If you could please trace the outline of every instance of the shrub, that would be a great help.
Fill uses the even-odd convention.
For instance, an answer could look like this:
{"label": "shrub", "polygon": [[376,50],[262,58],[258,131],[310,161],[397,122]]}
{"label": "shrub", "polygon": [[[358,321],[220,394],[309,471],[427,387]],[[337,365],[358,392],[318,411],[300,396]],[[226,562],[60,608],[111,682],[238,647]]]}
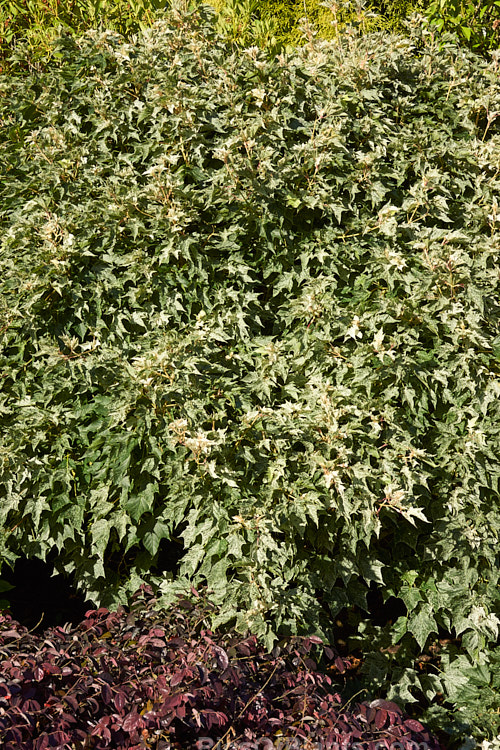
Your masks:
{"label": "shrub", "polygon": [[[123,607],[113,613],[103,608],[86,612],[86,618],[77,628],[58,627],[47,630],[43,637],[32,636],[8,616],[0,616],[0,737],[4,750],[78,747],[99,749],[192,747],[208,749],[225,740],[223,747],[236,749],[253,740],[273,749],[272,736],[278,747],[293,747],[292,740],[346,745],[354,741],[366,747],[388,747],[397,740],[404,749],[422,745],[431,750],[440,749],[436,739],[417,721],[407,718],[397,704],[381,700],[343,704],[329,676],[318,671],[310,650],[323,645],[319,638],[287,638],[267,654],[253,637],[214,634],[204,625],[211,608],[194,589],[190,600],[182,599],[167,613],[157,607],[150,588],[144,587],[133,596],[130,614]],[[323,650],[334,663],[334,670],[345,672],[345,662],[327,646]]]}
{"label": "shrub", "polygon": [[[498,288],[499,98],[496,65],[448,43],[443,49],[417,26],[412,39],[380,34],[320,44],[269,60],[255,47],[242,52],[214,35],[211,15],[204,11],[170,15],[130,43],[111,32],[62,37],[52,55],[36,72],[1,78],[0,184],[1,399],[0,549],[4,566],[19,558],[56,556],[56,570],[70,574],[91,602],[108,608],[125,603],[141,583],[150,583],[164,606],[191,586],[207,585],[218,608],[211,625],[252,631],[270,649],[279,636],[312,633],[329,641],[335,616],[347,607],[364,653],[365,684],[405,703],[451,695],[458,676],[468,669],[491,670],[490,653],[498,640],[499,322]],[[442,670],[418,668],[417,657],[445,632],[462,640]],[[369,619],[368,590],[397,599],[404,613],[395,621],[378,627]]]}

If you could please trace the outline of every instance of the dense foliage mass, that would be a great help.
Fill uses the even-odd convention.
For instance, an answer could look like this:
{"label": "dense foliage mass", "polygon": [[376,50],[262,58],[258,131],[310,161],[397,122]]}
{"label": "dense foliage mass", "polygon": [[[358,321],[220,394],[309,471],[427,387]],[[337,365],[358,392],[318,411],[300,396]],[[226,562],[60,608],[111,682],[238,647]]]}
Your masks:
{"label": "dense foliage mass", "polygon": [[130,614],[122,608],[112,613],[103,608],[86,613],[86,618],[77,628],[59,627],[48,630],[43,638],[31,635],[8,616],[0,616],[0,737],[4,750],[36,750],[73,747],[99,750],[193,748],[208,750],[214,746],[234,750],[259,746],[264,750],[319,746],[328,742],[341,747],[357,742],[369,750],[388,748],[396,741],[402,750],[424,747],[428,750],[439,750],[438,742],[419,722],[405,716],[397,704],[382,700],[343,703],[330,677],[319,671],[310,651],[318,646],[333,663],[333,672],[345,672],[344,661],[318,638],[287,637],[267,654],[253,636],[243,639],[234,634],[214,634],[203,625],[212,608],[194,589],[195,601],[183,599],[167,613],[159,610],[149,588],[134,595]]}
{"label": "dense foliage mass", "polygon": [[[207,585],[218,608],[210,626],[234,625],[240,633],[251,631],[271,647],[279,634],[314,634],[329,639],[336,614],[348,607],[365,657],[365,684],[405,703],[442,694],[453,704],[470,703],[470,685],[480,685],[483,711],[495,706],[499,616],[499,280],[500,96],[497,67],[451,44],[444,48],[417,28],[412,39],[382,35],[348,38],[269,59],[256,48],[241,51],[219,40],[206,12],[170,15],[129,44],[112,32],[63,37],[49,60],[36,71],[0,80],[1,372],[0,550],[4,566],[20,557],[57,555],[56,569],[72,574],[81,590],[99,606],[123,605],[142,582],[152,584],[165,605],[190,585]],[[366,615],[369,587],[399,600],[405,614],[386,626],[375,626]],[[415,659],[443,631],[461,639],[441,659],[439,670],[418,670]]]}

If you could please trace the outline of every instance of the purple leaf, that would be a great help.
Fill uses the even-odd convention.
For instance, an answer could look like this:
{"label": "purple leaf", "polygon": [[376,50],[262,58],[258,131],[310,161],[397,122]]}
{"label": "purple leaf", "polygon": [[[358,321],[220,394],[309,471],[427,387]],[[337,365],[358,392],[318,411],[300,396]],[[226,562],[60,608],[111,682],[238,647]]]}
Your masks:
{"label": "purple leaf", "polygon": [[103,700],[106,705],[110,704],[112,700],[112,693],[110,688],[108,684],[107,683],[101,686],[101,693]]}
{"label": "purple leaf", "polygon": [[7,732],[6,739],[11,740],[17,743],[20,748],[23,737],[22,733],[18,727],[14,726],[9,728]]}
{"label": "purple leaf", "polygon": [[410,730],[410,731],[419,732],[425,731],[425,729],[423,725],[419,722],[415,720],[411,719],[407,719],[404,723],[404,726]]}
{"label": "purple leaf", "polygon": [[344,661],[340,656],[334,659],[336,660],[334,661],[335,665],[339,672],[343,673],[346,671]]}
{"label": "purple leaf", "polygon": [[183,704],[176,709],[175,714],[179,719],[184,719],[186,714],[186,708]]}
{"label": "purple leaf", "polygon": [[174,708],[180,705],[182,702],[183,697],[182,694],[177,694],[168,697],[163,701],[162,706],[163,710]]}
{"label": "purple leaf", "polygon": [[78,709],[78,702],[74,695],[68,694],[64,696],[64,699],[72,709],[76,712]]}
{"label": "purple leaf", "polygon": [[105,728],[111,721],[111,717],[108,715],[101,717],[101,718],[91,730],[90,734],[94,736],[102,736]]}
{"label": "purple leaf", "polygon": [[74,715],[63,712],[63,713],[59,714],[59,726],[62,728],[69,727],[69,725],[77,723],[77,719]]}
{"label": "purple leaf", "polygon": [[150,641],[150,645],[160,648],[165,648],[166,644],[165,640],[158,638],[152,638]]}
{"label": "purple leaf", "polygon": [[185,677],[188,670],[183,669],[185,670],[180,670],[174,673],[171,678],[170,683],[171,687],[174,687],[178,685],[182,682]]}
{"label": "purple leaf", "polygon": [[149,629],[149,633],[148,633],[150,637],[164,637],[165,635],[165,629],[160,627],[153,627]]}
{"label": "purple leaf", "polygon": [[220,647],[216,646],[212,646],[212,649],[215,653],[215,658],[218,666],[223,672],[229,665],[229,659],[225,650]]}
{"label": "purple leaf", "polygon": [[1,637],[4,638],[11,638],[18,639],[22,637],[22,636],[18,631],[11,629],[12,630],[8,630],[1,633]]}
{"label": "purple leaf", "polygon": [[86,700],[87,703],[91,705],[92,713],[97,713],[99,710],[99,704],[95,698],[89,697]]}
{"label": "purple leaf", "polygon": [[144,720],[138,714],[135,708],[131,713],[127,715],[122,725],[123,730],[127,732],[132,732],[137,729],[144,727]]}
{"label": "purple leaf", "polygon": [[181,647],[186,645],[186,643],[183,639],[179,637],[178,637],[173,638],[168,640],[168,645],[171,646],[179,646]]}
{"label": "purple leaf", "polygon": [[120,691],[115,695],[114,700],[114,704],[118,712],[121,714],[125,706],[126,702],[126,696],[124,692]]}
{"label": "purple leaf", "polygon": [[385,709],[388,713],[395,713],[402,714],[402,710],[397,704],[393,702],[381,699],[377,699],[372,701],[369,705],[372,708],[381,708]]}
{"label": "purple leaf", "polygon": [[243,643],[241,643],[236,645],[236,648],[237,652],[245,656],[249,656],[251,652],[247,645]]}
{"label": "purple leaf", "polygon": [[0,684],[0,699],[7,700],[11,699],[11,693],[8,687],[4,684]]}
{"label": "purple leaf", "polygon": [[61,731],[57,731],[49,734],[49,739],[54,741],[49,743],[53,747],[60,747],[71,742],[71,736],[67,732]]}
{"label": "purple leaf", "polygon": [[35,750],[45,750],[49,745],[49,737],[46,733],[42,733],[35,741]]}
{"label": "purple leaf", "polygon": [[45,674],[61,674],[61,669],[57,666],[53,664],[48,662],[44,662],[42,665],[43,671],[44,669]]}
{"label": "purple leaf", "polygon": [[207,683],[209,675],[208,670],[204,667],[197,665],[197,668],[201,682],[202,685],[205,685]]}

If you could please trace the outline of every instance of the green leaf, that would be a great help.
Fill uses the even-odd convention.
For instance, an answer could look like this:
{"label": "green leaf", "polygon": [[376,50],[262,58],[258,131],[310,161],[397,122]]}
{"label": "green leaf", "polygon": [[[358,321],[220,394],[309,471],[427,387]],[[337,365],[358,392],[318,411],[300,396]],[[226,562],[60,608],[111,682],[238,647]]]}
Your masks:
{"label": "green leaf", "polygon": [[152,512],[154,505],[154,501],[155,495],[158,490],[158,482],[153,482],[147,484],[143,490],[137,492],[131,491],[123,502],[123,507],[134,521],[138,521],[147,511]]}
{"label": "green leaf", "polygon": [[108,544],[110,533],[112,526],[109,520],[104,518],[100,518],[93,522],[90,531],[93,548],[97,553],[101,561],[104,557],[104,553]]}
{"label": "green leaf", "polygon": [[424,600],[424,598],[419,588],[415,587],[402,586],[399,590],[398,595],[403,600],[406,607],[409,613],[413,611],[418,603]]}
{"label": "green leaf", "polygon": [[431,605],[424,603],[418,609],[417,613],[408,617],[408,630],[415,638],[421,649],[423,650],[430,634],[438,632],[438,627],[433,615],[433,613]]}
{"label": "green leaf", "polygon": [[159,520],[154,525],[152,531],[145,533],[142,537],[142,542],[144,546],[153,557],[155,556],[157,552],[162,539],[170,539],[170,533],[169,526],[165,523]]}

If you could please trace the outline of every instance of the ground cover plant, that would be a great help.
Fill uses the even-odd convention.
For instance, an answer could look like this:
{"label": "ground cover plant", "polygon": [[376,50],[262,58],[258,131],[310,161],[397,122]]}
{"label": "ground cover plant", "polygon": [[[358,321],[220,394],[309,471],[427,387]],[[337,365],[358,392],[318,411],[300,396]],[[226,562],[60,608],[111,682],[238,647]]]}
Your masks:
{"label": "ground cover plant", "polygon": [[333,662],[332,673],[343,674],[347,663],[316,637],[286,637],[270,653],[266,653],[255,637],[213,633],[205,626],[213,607],[195,590],[166,613],[158,609],[150,588],[144,587],[134,595],[130,611],[89,610],[77,628],[61,627],[48,629],[43,637],[31,635],[8,616],[0,616],[0,738],[4,750],[41,750],[46,747],[113,749],[153,747],[158,749],[194,747],[198,749],[259,747],[275,748],[312,747],[323,741],[342,746],[356,742],[366,748],[387,748],[397,741],[401,748],[439,750],[438,741],[417,721],[406,716],[398,705],[384,700],[343,702],[330,676],[317,670],[314,650]]}
{"label": "ground cover plant", "polygon": [[[1,386],[0,551],[4,568],[21,556],[52,559],[98,607],[125,604],[140,584],[150,583],[165,606],[192,585],[207,586],[217,610],[210,625],[254,633],[268,649],[284,634],[314,635],[332,641],[335,617],[346,612],[353,630],[352,644],[365,653],[361,678],[366,690],[402,704],[429,705],[429,720],[448,723],[454,733],[498,734],[499,408],[499,90],[497,65],[415,27],[412,37],[350,34],[334,43],[321,42],[271,59],[256,48],[238,49],[215,35],[211,10],[173,12],[128,43],[112,31],[62,36],[54,52],[33,69],[0,78]],[[369,599],[376,594],[399,605],[398,618],[378,625],[369,618]],[[447,712],[468,706],[468,718],[457,725]],[[430,656],[440,639],[445,642],[437,661]]]}

